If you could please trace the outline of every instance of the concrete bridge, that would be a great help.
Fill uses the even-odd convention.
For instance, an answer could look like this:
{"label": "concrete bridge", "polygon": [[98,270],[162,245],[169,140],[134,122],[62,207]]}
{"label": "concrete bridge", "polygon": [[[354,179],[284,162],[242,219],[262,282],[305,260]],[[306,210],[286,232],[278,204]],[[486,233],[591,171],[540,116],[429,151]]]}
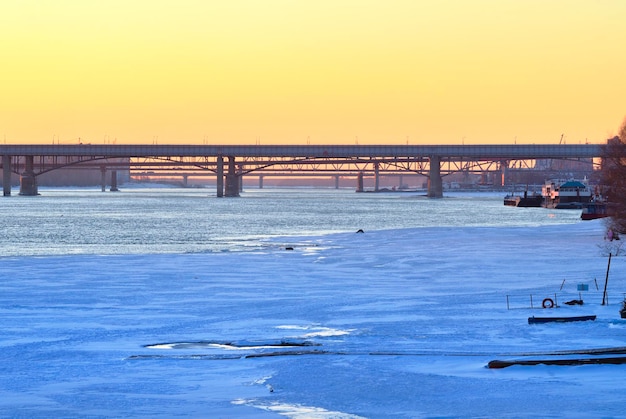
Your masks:
{"label": "concrete bridge", "polygon": [[603,156],[605,146],[597,144],[519,145],[93,145],[89,144],[71,145],[0,145],[0,154],[2,158],[3,188],[5,197],[11,193],[11,176],[16,167],[20,167],[20,195],[37,195],[37,175],[57,168],[86,163],[106,165],[112,160],[120,158],[149,161],[162,161],[205,168],[215,173],[217,181],[217,196],[237,196],[239,192],[239,182],[242,175],[274,165],[298,165],[323,162],[328,163],[339,162],[353,164],[373,164],[376,169],[382,164],[392,164],[402,166],[407,170],[425,173],[428,178],[428,197],[439,197],[443,196],[442,181],[442,164],[456,164],[455,168],[460,170],[459,162],[478,161],[500,162],[505,169],[512,160],[562,159],[567,160],[577,160],[599,158]]}

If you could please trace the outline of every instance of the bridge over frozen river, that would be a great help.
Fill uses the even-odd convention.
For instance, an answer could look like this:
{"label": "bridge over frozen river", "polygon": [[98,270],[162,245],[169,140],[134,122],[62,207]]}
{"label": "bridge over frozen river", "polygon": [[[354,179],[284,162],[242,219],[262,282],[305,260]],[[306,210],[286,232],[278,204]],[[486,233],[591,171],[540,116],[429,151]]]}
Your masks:
{"label": "bridge over frozen river", "polygon": [[217,196],[236,196],[239,192],[239,183],[241,176],[276,165],[289,166],[296,172],[305,164],[331,164],[372,165],[376,174],[380,165],[394,165],[409,171],[425,174],[428,178],[428,197],[442,197],[442,168],[448,164],[447,171],[460,170],[469,162],[497,162],[506,170],[509,161],[522,160],[553,159],[577,160],[603,157],[604,146],[597,144],[571,144],[481,145],[92,145],[88,144],[70,145],[6,145],[0,145],[2,158],[3,188],[5,197],[11,193],[11,173],[20,175],[20,193],[26,195],[37,194],[37,175],[67,166],[92,164],[101,167],[104,175],[105,168],[120,166],[120,160],[153,163],[158,161],[173,165],[198,167],[214,172],[217,180]]}

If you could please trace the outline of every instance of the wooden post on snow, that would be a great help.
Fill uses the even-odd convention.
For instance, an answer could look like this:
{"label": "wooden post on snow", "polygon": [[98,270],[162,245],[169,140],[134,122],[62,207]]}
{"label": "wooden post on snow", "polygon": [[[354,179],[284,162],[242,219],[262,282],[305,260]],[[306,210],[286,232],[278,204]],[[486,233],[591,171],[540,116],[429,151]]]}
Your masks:
{"label": "wooden post on snow", "polygon": [[610,252],[608,262],[604,288],[602,304],[603,306],[608,304],[607,297],[607,289],[609,273],[611,258],[612,254]]}

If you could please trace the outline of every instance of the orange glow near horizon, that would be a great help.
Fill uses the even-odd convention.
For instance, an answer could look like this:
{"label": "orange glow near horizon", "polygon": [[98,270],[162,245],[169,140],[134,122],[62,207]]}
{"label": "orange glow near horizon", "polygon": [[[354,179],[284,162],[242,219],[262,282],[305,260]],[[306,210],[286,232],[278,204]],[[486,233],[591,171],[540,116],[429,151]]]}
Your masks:
{"label": "orange glow near horizon", "polygon": [[0,139],[9,144],[27,143],[208,144],[469,144],[558,143],[562,134],[566,143],[599,143],[616,134],[626,114],[623,99],[626,94],[623,18],[626,14],[626,3],[620,0],[582,1],[445,0],[439,1],[321,0],[313,2],[236,0],[221,2],[198,0],[110,0],[104,3],[69,0],[6,0],[0,4],[0,53],[3,58],[0,100]]}

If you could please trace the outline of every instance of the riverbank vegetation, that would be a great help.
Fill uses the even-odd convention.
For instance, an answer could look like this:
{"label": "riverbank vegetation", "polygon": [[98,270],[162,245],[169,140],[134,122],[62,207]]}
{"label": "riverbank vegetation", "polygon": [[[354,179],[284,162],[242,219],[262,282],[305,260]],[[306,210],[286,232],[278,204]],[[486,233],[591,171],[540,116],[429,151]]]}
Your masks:
{"label": "riverbank vegetation", "polygon": [[613,216],[608,219],[608,229],[622,233],[626,232],[626,118],[621,126],[618,135],[608,140],[607,139],[606,152],[602,162],[602,184],[606,186],[608,190],[606,195],[610,203]]}

